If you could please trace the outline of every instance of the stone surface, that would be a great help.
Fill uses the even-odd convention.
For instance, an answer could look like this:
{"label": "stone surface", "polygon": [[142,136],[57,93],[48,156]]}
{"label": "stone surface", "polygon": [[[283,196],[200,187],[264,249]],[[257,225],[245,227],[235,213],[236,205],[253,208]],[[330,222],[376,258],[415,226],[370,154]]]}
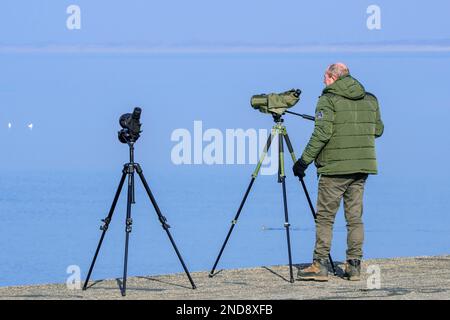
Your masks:
{"label": "stone surface", "polygon": [[[226,270],[219,271],[213,278],[208,278],[208,272],[194,272],[192,276],[197,286],[197,290],[192,290],[185,273],[146,277],[129,277],[127,284],[127,297],[122,297],[119,290],[120,279],[98,281],[91,282],[87,291],[67,289],[65,284],[11,287],[0,287],[0,299],[258,299],[417,299],[450,299],[450,256],[437,256],[435,257],[423,257],[367,260],[363,262],[362,280],[357,282],[350,282],[332,274],[328,282],[322,283],[297,281],[293,283],[289,283],[289,266],[280,266],[262,267],[250,269]],[[370,289],[367,284],[371,275],[366,272],[369,265],[377,265],[381,273],[381,289]],[[296,265],[294,269],[295,276],[298,268],[306,265]],[[341,272],[342,263],[338,263],[338,271]]]}

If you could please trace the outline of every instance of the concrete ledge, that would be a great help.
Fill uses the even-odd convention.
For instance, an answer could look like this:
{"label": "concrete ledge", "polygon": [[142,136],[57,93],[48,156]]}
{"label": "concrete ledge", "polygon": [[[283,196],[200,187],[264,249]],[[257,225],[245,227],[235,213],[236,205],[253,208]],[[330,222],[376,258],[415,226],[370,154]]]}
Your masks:
{"label": "concrete ledge", "polygon": [[[50,299],[54,300],[69,299],[414,299],[450,299],[450,255],[445,256],[365,260],[363,264],[363,280],[356,282],[350,282],[339,277],[331,275],[327,283],[305,282],[297,281],[292,284],[288,282],[289,272],[288,266],[278,266],[231,270],[223,270],[219,272],[212,278],[208,278],[208,272],[194,272],[192,276],[197,286],[196,290],[191,289],[189,281],[184,273],[168,275],[145,277],[129,277],[127,285],[127,296],[122,298],[119,288],[120,280],[104,280],[90,283],[90,287],[87,291],[77,290],[68,290],[65,284],[11,287],[0,287],[0,299]],[[370,264],[379,266],[381,273],[381,289],[368,289],[367,282],[370,275],[365,272]],[[294,271],[303,266],[296,265]]]}

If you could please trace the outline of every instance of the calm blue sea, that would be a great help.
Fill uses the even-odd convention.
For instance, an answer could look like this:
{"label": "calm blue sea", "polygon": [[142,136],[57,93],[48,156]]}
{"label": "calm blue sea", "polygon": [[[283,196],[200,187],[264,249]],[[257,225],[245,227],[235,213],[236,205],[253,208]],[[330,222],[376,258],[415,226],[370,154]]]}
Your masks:
{"label": "calm blue sea", "polygon": [[[449,55],[390,54],[252,55],[123,56],[38,54],[34,55],[2,55],[0,61],[1,76],[0,81],[0,286],[64,282],[68,276],[66,270],[69,265],[78,265],[85,276],[100,235],[100,220],[106,216],[119,180],[123,163],[127,161],[127,149],[117,141],[118,117],[138,105],[143,108],[144,133],[137,145],[136,159],[140,162],[161,209],[168,219],[175,240],[191,272],[210,269],[236,212],[253,170],[253,165],[174,166],[169,158],[174,143],[170,139],[171,133],[179,127],[193,131],[193,121],[201,120],[205,129],[250,128],[271,128],[271,119],[251,109],[249,99],[252,94],[285,90],[295,87],[303,88],[303,97],[294,111],[313,114],[315,102],[322,88],[322,74],[328,63],[340,60],[347,62],[353,74],[363,82],[368,90],[378,95],[386,128],[384,136],[377,142],[380,175],[369,178],[366,188],[364,218],[366,229],[365,258],[450,254],[450,173],[446,168],[450,153],[448,122],[450,115],[450,93],[446,76],[450,71]],[[287,263],[287,256],[281,190],[275,176],[260,176],[257,181],[218,268],[246,267]],[[138,184],[133,212],[134,225],[130,244],[129,275],[149,275],[182,272],[182,268],[142,188]],[[298,182],[289,175],[287,183],[294,263],[307,262],[311,260],[314,241],[314,224]],[[125,196],[121,197],[93,275],[93,279],[121,277],[124,245]],[[287,117],[286,121],[294,147],[300,153],[313,129],[312,123],[298,118]],[[336,261],[345,259],[346,236],[344,216],[340,210],[335,226],[332,254]],[[306,181],[315,202],[317,188],[315,170],[309,169]],[[25,126],[31,121],[34,125],[32,131]],[[14,125],[9,131],[6,126],[9,121]]]}
{"label": "calm blue sea", "polygon": [[[2,210],[0,282],[2,286],[36,283],[63,282],[67,278],[66,269],[69,265],[80,265],[84,277],[100,235],[100,219],[106,217],[120,174],[120,167],[116,172],[103,173],[93,172],[48,172],[24,174],[2,174],[0,181],[0,200]],[[236,167],[216,170],[173,170],[164,175],[148,164],[149,170],[144,170],[162,211],[168,219],[174,237],[191,271],[207,270],[211,267],[250,178],[250,173]],[[449,191],[448,183],[434,179],[422,181],[412,178],[400,181],[389,181],[389,177],[370,177],[367,185],[364,217],[366,229],[365,254],[367,258],[441,254],[448,253],[450,226],[448,198],[437,195],[433,188],[437,185]],[[282,264],[287,263],[287,255],[280,183],[272,176],[260,176],[257,181],[218,268],[227,268]],[[149,275],[183,271],[142,187],[138,184],[136,197],[137,202],[133,209],[134,225],[130,244],[129,271],[131,275]],[[299,184],[294,178],[288,178],[289,211],[293,230],[292,238],[294,262],[307,262],[311,259],[314,237],[314,226]],[[124,248],[125,192],[123,193],[96,266],[93,278],[116,277],[121,276]],[[345,223],[342,210],[336,221],[332,254],[336,261],[345,259]],[[316,200],[316,178],[310,176],[307,180],[312,196]]]}

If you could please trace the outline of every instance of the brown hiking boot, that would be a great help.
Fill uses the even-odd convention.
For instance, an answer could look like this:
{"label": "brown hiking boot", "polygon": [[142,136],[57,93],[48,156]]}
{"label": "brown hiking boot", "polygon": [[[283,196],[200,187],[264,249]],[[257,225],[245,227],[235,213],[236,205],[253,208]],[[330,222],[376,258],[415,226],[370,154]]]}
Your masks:
{"label": "brown hiking boot", "polygon": [[345,269],[344,278],[351,281],[358,281],[362,278],[360,277],[361,267],[361,261],[356,259],[351,259],[353,260],[347,260],[346,264],[345,265]]}
{"label": "brown hiking boot", "polygon": [[297,278],[297,280],[302,280],[323,281],[328,281],[328,273],[327,260],[314,260],[312,264],[308,267],[304,269],[298,271]]}

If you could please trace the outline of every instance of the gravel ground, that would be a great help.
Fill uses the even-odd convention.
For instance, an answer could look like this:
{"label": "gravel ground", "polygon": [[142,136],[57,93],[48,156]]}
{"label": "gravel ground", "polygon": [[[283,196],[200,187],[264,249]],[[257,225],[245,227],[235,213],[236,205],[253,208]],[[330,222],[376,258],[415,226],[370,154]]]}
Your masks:
{"label": "gravel ground", "polygon": [[[68,299],[203,299],[326,299],[450,299],[450,255],[448,256],[422,257],[366,260],[363,264],[363,280],[356,282],[349,282],[338,276],[331,275],[328,282],[310,282],[298,281],[291,283],[287,280],[289,276],[289,266],[277,266],[232,270],[221,270],[212,278],[208,278],[208,272],[194,272],[192,276],[197,286],[197,290],[192,290],[185,273],[146,277],[129,277],[127,284],[127,297],[122,297],[120,293],[120,279],[106,280],[91,282],[87,291],[75,289],[69,290],[65,284],[40,285],[36,286],[0,287],[0,299],[49,299],[53,300]],[[381,278],[380,288],[371,289],[368,285],[372,276],[366,272],[370,265],[379,267]],[[294,273],[297,269],[306,265],[295,265]],[[338,271],[340,275],[342,264],[338,264]]]}

